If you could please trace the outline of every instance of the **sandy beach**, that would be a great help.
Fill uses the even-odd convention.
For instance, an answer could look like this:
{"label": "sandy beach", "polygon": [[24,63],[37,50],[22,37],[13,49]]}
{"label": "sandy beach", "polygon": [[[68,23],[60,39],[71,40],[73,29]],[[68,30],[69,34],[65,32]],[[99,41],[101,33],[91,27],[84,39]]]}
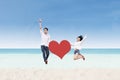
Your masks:
{"label": "sandy beach", "polygon": [[50,58],[49,59],[49,64],[47,65],[44,64],[42,57],[40,54],[0,54],[0,80],[120,80],[120,64],[119,59],[120,61],[120,55],[118,54],[85,54],[86,58],[86,61],[81,60],[75,61],[72,59],[73,57],[72,55],[68,55],[63,58],[63,60],[61,60],[57,57],[51,54]]}
{"label": "sandy beach", "polygon": [[33,68],[23,68],[25,69],[19,68],[14,69],[16,68],[11,69],[13,68],[1,68],[0,71],[0,80],[120,80],[120,75],[119,77],[120,71],[120,69],[101,69],[103,68],[95,69],[90,68],[80,69],[82,68],[78,69],[51,69],[53,68],[49,69],[45,69]]}

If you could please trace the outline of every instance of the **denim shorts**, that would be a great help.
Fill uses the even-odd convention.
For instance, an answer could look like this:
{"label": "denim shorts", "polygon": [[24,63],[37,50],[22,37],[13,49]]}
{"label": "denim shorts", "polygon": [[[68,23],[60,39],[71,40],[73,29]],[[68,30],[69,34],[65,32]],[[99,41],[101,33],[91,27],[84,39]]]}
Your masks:
{"label": "denim shorts", "polygon": [[80,54],[80,50],[78,49],[74,51],[74,54],[78,53],[79,54]]}

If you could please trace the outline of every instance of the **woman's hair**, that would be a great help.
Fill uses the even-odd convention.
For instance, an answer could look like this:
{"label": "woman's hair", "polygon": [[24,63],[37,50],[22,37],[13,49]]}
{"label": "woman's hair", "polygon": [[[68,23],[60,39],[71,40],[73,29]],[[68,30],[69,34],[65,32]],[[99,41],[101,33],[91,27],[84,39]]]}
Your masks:
{"label": "woman's hair", "polygon": [[77,37],[81,39],[80,40],[81,42],[83,40],[83,36],[81,35]]}

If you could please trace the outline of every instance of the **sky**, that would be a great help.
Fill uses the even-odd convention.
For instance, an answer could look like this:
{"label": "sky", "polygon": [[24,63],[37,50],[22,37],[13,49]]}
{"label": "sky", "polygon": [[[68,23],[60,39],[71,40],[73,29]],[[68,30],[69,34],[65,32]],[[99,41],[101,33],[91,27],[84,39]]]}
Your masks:
{"label": "sky", "polygon": [[43,27],[48,27],[49,29],[49,33],[51,36],[51,40],[55,40],[59,42],[63,40],[67,40],[72,43],[74,43],[76,39],[77,36],[87,34],[87,38],[84,43],[83,46],[85,48],[120,48],[120,0],[62,0],[64,1],[58,0],[0,0],[0,48],[39,48],[40,46],[40,37],[38,19],[42,17],[43,23]]}

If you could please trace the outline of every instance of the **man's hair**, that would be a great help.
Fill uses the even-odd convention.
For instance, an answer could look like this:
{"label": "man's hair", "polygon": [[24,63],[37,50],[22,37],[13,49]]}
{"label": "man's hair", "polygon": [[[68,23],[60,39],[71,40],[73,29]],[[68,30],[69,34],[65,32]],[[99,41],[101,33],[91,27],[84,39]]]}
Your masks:
{"label": "man's hair", "polygon": [[48,28],[46,27],[42,30],[47,30],[48,32]]}
{"label": "man's hair", "polygon": [[81,39],[80,40],[81,42],[83,40],[83,36],[81,35],[77,37]]}

